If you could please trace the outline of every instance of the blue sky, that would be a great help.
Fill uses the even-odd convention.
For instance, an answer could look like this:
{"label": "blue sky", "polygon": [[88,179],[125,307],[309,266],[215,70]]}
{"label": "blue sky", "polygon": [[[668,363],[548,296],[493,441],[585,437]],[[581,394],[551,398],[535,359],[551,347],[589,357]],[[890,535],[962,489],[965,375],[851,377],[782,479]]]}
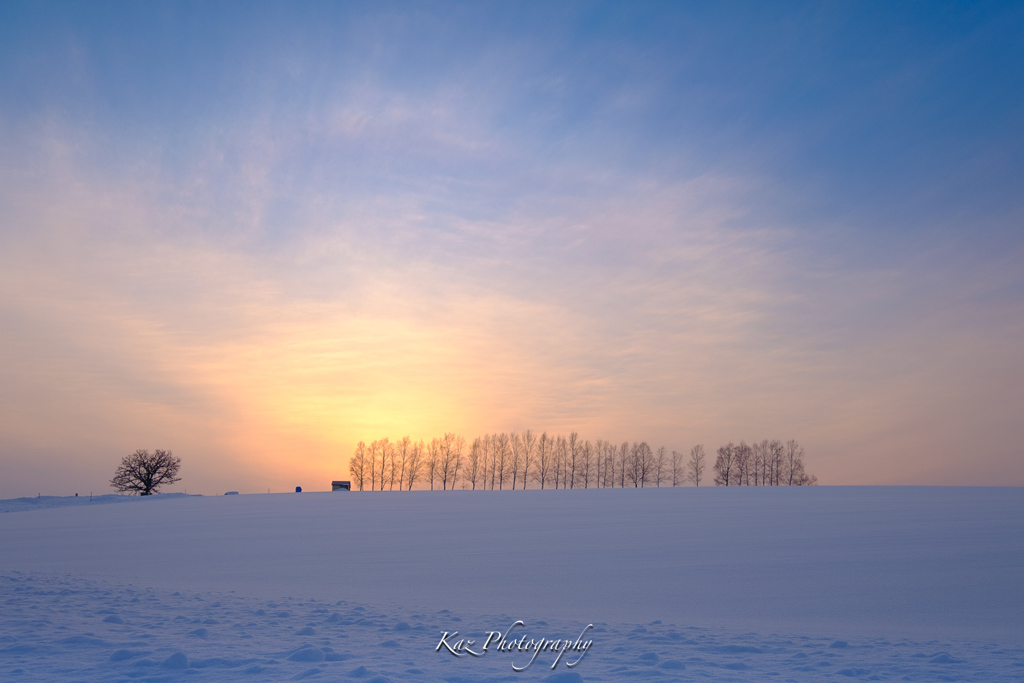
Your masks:
{"label": "blue sky", "polygon": [[751,3],[281,3],[6,3],[0,13],[0,393],[0,495],[104,481],[120,456],[141,447],[173,448],[191,469],[195,490],[282,487],[296,477],[330,481],[360,439],[533,429],[686,448],[743,439],[796,438],[806,444],[812,469],[825,483],[1024,483],[1022,440],[1022,181],[1024,177],[1024,7],[1010,3],[814,3],[768,6]]}

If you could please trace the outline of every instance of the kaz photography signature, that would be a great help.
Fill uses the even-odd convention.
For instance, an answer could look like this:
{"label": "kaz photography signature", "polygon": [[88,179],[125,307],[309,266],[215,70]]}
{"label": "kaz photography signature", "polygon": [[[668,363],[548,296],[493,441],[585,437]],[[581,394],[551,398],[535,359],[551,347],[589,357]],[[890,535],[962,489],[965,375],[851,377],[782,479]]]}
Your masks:
{"label": "kaz photography signature", "polygon": [[486,654],[491,648],[499,652],[522,653],[532,653],[527,661],[519,667],[513,660],[512,667],[516,671],[522,671],[530,667],[542,652],[557,653],[550,669],[555,669],[567,652],[579,653],[573,662],[566,658],[566,668],[573,668],[580,662],[593,644],[593,640],[583,640],[588,631],[594,628],[594,624],[588,624],[576,639],[561,639],[531,638],[524,630],[513,633],[518,627],[526,628],[523,620],[517,620],[505,631],[488,631],[485,639],[479,646],[475,639],[459,638],[458,631],[450,632],[444,631],[434,652],[445,650],[456,657],[463,657],[467,656],[480,657]]}

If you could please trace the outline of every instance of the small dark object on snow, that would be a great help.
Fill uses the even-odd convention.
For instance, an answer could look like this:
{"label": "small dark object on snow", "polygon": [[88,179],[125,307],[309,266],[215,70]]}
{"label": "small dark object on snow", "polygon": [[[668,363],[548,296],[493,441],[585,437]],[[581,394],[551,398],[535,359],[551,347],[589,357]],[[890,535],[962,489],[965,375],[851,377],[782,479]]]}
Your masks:
{"label": "small dark object on snow", "polygon": [[302,491],[302,490],[301,486],[296,486],[295,491],[297,493],[301,493]]}
{"label": "small dark object on snow", "polygon": [[332,481],[332,491],[336,491],[340,490],[351,491],[351,481]]}

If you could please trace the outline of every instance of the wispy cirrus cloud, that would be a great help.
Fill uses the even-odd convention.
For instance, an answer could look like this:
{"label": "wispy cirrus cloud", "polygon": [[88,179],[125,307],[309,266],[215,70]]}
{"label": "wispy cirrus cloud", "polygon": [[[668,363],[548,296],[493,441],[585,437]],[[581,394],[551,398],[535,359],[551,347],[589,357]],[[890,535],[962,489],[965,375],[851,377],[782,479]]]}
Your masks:
{"label": "wispy cirrus cloud", "polygon": [[[0,314],[3,322],[0,445],[12,496],[72,462],[66,484],[86,478],[98,487],[120,453],[156,445],[187,453],[198,486],[257,489],[339,477],[356,440],[458,431],[469,435],[505,429],[578,430],[588,438],[645,439],[672,447],[791,436],[806,442],[822,481],[841,483],[1018,481],[1016,407],[1021,405],[1019,241],[1009,228],[1021,216],[1013,204],[947,213],[921,189],[944,187],[922,175],[877,197],[879,205],[851,208],[866,186],[836,191],[844,175],[813,155],[834,133],[883,116],[875,107],[859,118],[838,106],[874,89],[852,81],[850,97],[823,89],[824,107],[779,108],[769,86],[787,82],[781,54],[754,70],[772,77],[743,89],[737,63],[700,67],[709,44],[688,41],[680,54],[655,30],[650,49],[584,32],[559,43],[550,29],[517,33],[487,24],[488,38],[442,50],[446,27],[393,46],[381,37],[408,29],[405,18],[368,13],[352,21],[348,48],[338,48],[308,27],[307,39],[261,53],[243,69],[238,60],[206,61],[219,75],[197,77],[195,93],[169,78],[190,105],[138,119],[159,98],[85,48],[74,51],[78,76],[93,94],[27,116],[8,107],[0,129]],[[818,126],[802,137],[796,130],[804,119]]]}

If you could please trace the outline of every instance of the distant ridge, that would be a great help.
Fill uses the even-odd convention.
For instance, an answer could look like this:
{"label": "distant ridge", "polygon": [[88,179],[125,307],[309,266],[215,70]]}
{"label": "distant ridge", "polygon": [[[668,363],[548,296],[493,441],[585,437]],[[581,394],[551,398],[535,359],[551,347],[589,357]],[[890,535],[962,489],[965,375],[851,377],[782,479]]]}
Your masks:
{"label": "distant ridge", "polygon": [[87,496],[49,496],[27,497],[12,499],[0,499],[0,513],[18,512],[32,510],[82,505],[92,505],[138,501],[148,499],[163,499],[185,497],[199,494],[171,493],[165,493],[146,497],[114,494],[107,494],[91,497]]}

